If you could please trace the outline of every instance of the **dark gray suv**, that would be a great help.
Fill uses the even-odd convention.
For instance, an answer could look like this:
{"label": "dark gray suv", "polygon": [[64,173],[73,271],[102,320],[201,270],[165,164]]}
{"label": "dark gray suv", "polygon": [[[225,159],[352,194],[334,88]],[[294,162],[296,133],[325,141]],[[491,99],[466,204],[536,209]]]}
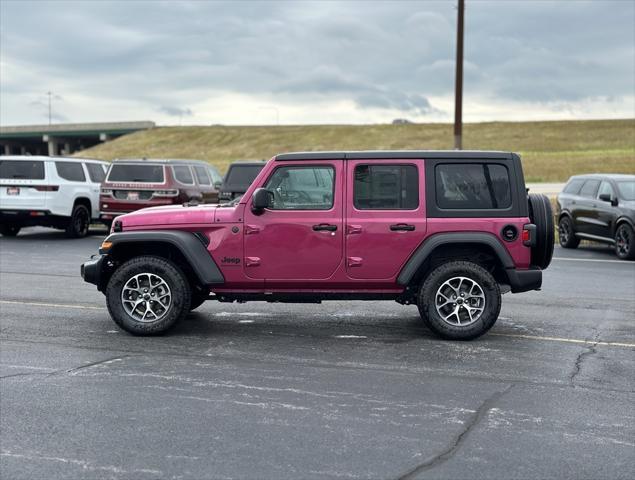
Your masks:
{"label": "dark gray suv", "polygon": [[557,199],[557,208],[560,245],[565,248],[576,248],[582,238],[614,245],[616,254],[621,259],[635,259],[635,175],[605,174],[591,174],[571,177]]}

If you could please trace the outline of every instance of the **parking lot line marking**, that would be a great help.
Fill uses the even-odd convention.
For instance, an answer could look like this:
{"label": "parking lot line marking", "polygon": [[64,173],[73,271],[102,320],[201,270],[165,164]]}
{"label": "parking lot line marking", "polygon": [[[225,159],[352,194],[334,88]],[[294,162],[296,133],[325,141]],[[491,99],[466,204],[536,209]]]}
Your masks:
{"label": "parking lot line marking", "polygon": [[622,260],[600,259],[589,259],[575,258],[557,257],[553,257],[554,260],[574,261],[581,262],[592,262],[611,263],[615,263],[625,265],[635,265],[631,262]]}
{"label": "parking lot line marking", "polygon": [[16,301],[4,300],[0,300],[0,303],[5,304],[10,304],[25,305],[46,307],[63,308],[79,309],[100,310],[105,310],[105,307],[88,306],[84,305],[58,304],[49,303],[31,302]]}
{"label": "parking lot line marking", "polygon": [[488,334],[492,336],[496,336],[525,339],[547,341],[570,343],[578,344],[602,346],[611,346],[618,347],[635,348],[635,343],[627,343],[607,341],[598,341],[566,338],[556,337],[538,336],[519,334],[491,333]]}

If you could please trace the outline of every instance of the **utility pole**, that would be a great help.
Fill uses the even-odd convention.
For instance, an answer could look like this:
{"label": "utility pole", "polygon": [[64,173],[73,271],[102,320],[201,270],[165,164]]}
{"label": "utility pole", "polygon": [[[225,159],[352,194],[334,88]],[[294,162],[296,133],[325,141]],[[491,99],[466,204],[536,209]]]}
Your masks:
{"label": "utility pole", "polygon": [[457,35],[456,60],[455,95],[455,112],[454,135],[454,145],[455,149],[462,150],[462,113],[463,81],[463,55],[464,33],[464,18],[465,0],[458,0]]}
{"label": "utility pole", "polygon": [[48,121],[49,127],[51,124],[52,115],[51,102],[52,92],[50,91],[47,92],[48,100]]}

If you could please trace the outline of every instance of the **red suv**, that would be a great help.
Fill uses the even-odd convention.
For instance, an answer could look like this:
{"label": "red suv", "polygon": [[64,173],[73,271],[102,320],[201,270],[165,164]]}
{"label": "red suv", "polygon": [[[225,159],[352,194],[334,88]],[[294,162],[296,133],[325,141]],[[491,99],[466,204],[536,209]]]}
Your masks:
{"label": "red suv", "polygon": [[218,189],[222,182],[222,177],[214,167],[205,162],[196,160],[139,159],[113,160],[101,188],[100,197],[100,214],[102,221],[109,225],[115,217],[147,207],[180,204],[187,202],[206,203],[218,203]]}
{"label": "red suv", "polygon": [[501,307],[501,293],[541,289],[542,271],[549,265],[553,251],[554,229],[550,201],[543,195],[527,195],[519,155],[503,152],[429,151],[361,152],[323,152],[280,154],[269,161],[236,205],[177,206],[143,211],[119,217],[100,249],[101,256],[82,265],[82,277],[104,293],[111,317],[120,327],[134,334],[162,333],[209,298],[222,302],[266,301],[271,302],[317,302],[328,300],[392,300],[402,304],[416,304],[424,323],[436,334],[448,339],[470,339],[482,335],[494,325]]}

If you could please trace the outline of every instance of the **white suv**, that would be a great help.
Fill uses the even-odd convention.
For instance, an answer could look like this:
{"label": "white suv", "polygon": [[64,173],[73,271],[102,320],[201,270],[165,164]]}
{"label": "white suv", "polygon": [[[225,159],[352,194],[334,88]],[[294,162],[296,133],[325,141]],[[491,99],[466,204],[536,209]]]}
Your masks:
{"label": "white suv", "polygon": [[96,160],[59,157],[35,156],[0,156],[0,234],[7,236],[16,236],[21,228],[35,225],[64,229],[69,237],[77,238],[87,235],[91,221],[99,219],[99,197],[100,185],[104,178],[108,163]]}

